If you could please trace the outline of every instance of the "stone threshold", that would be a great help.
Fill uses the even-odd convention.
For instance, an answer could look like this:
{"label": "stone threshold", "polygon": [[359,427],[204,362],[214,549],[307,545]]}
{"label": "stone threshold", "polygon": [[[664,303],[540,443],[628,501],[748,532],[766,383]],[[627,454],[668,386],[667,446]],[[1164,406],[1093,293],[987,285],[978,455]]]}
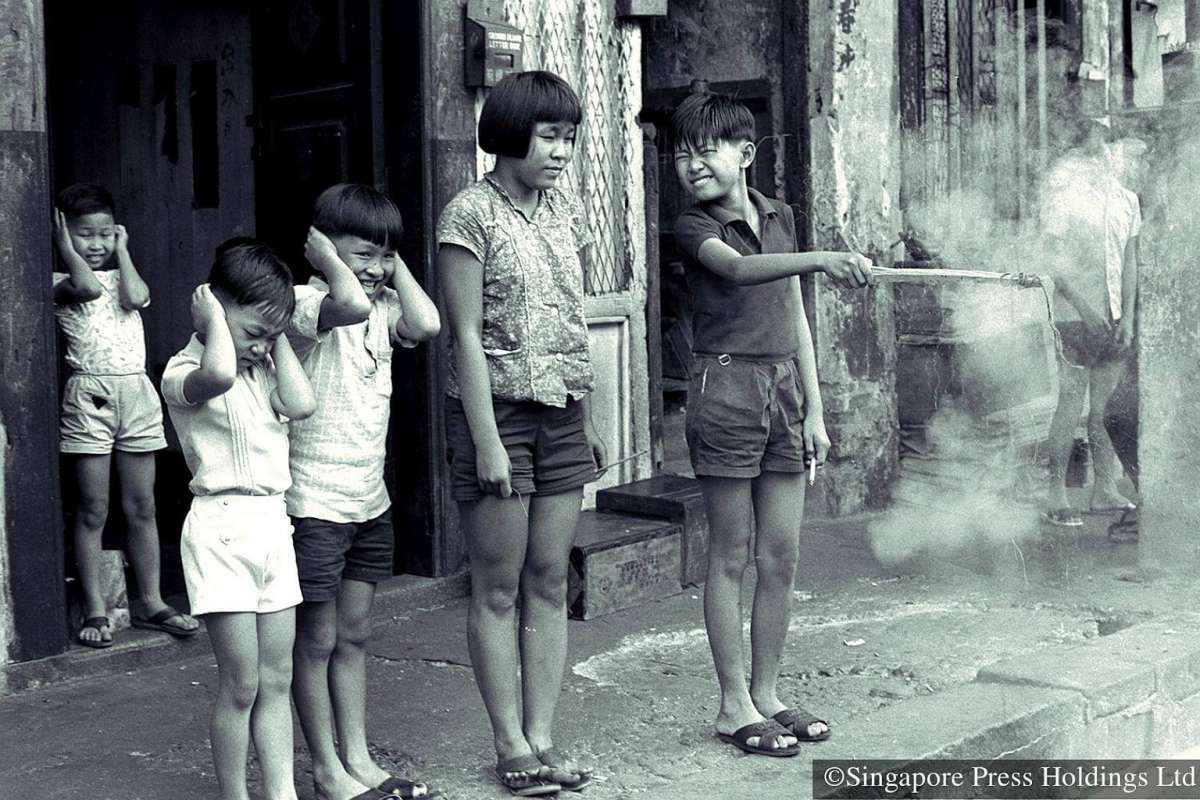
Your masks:
{"label": "stone threshold", "polygon": [[[67,682],[95,678],[204,657],[211,657],[211,647],[203,627],[198,634],[187,639],[177,639],[165,633],[132,628],[118,630],[116,643],[108,649],[93,649],[74,643],[66,652],[36,660],[0,665],[0,697]],[[376,625],[385,624],[395,617],[420,608],[427,608],[466,596],[469,592],[469,574],[465,572],[437,579],[402,574],[380,584],[374,610]]]}

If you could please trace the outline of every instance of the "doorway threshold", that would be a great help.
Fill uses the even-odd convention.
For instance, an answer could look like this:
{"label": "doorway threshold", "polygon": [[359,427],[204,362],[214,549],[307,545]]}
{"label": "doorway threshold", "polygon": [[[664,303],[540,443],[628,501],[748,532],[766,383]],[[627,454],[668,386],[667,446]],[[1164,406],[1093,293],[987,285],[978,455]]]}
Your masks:
{"label": "doorway threshold", "polygon": [[[53,685],[123,673],[131,673],[142,669],[201,658],[211,658],[213,653],[203,626],[199,634],[187,639],[176,639],[165,633],[131,628],[118,631],[115,644],[109,648],[101,650],[73,644],[66,652],[36,660],[0,665],[0,698]],[[416,609],[436,606],[467,595],[469,591],[469,575],[465,570],[452,576],[432,578],[409,575],[396,576],[379,584],[374,611],[374,621],[377,626]]]}

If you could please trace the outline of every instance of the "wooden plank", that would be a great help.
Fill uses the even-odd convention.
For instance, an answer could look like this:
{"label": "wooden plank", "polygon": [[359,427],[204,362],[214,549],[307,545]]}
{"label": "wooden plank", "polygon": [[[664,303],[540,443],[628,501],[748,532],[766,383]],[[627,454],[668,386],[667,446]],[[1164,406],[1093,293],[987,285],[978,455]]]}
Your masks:
{"label": "wooden plank", "polygon": [[1002,273],[968,270],[933,268],[894,268],[873,266],[870,271],[874,281],[884,283],[955,283],[963,281],[977,281],[999,283],[1016,283],[1023,286],[1042,286],[1040,276],[1027,273]]}
{"label": "wooden plank", "polygon": [[660,470],[664,459],[663,407],[661,281],[659,213],[658,154],[652,125],[646,123],[643,128],[643,153],[642,176],[644,191],[646,274],[646,339],[649,403],[649,427],[652,470],[656,473]]}

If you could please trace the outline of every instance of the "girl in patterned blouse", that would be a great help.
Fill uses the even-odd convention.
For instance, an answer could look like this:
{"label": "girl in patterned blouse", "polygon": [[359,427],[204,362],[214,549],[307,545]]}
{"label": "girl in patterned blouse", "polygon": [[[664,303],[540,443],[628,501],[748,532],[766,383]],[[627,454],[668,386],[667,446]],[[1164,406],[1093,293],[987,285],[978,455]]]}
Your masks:
{"label": "girl in patterned blouse", "polygon": [[[479,146],[497,156],[494,170],[458,194],[445,208],[438,225],[438,262],[451,338],[446,424],[453,485],[471,562],[472,592],[467,631],[475,676],[491,721],[497,754],[496,777],[515,794],[530,795],[580,789],[592,780],[589,771],[569,764],[552,745],[552,722],[566,658],[566,594],[568,557],[580,511],[583,485],[595,479],[606,455],[591,422],[587,399],[593,383],[584,310],[580,251],[588,241],[578,200],[557,185],[572,156],[581,113],[577,96],[560,77],[536,70],[508,76],[491,91],[479,120]],[[519,635],[515,621],[518,593],[521,601]]]}

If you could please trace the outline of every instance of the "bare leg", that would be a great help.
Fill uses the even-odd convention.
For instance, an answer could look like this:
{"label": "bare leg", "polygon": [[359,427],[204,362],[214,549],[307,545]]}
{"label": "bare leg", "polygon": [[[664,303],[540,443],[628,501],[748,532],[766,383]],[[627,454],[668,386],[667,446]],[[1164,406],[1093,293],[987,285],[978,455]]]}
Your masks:
{"label": "bare leg", "polygon": [[487,496],[476,501],[460,503],[459,508],[470,559],[472,589],[468,618],[468,641],[475,677],[492,725],[498,761],[531,754],[532,749],[522,730],[518,701],[516,620],[515,607],[522,567],[525,560],[529,522],[518,497],[503,498]]}
{"label": "bare leg", "polygon": [[580,489],[551,495],[533,497],[530,506],[528,549],[521,575],[520,590],[522,599],[519,636],[521,663],[525,739],[536,752],[552,747],[554,714],[560,693],[567,652],[567,621],[566,594],[569,557],[581,508],[582,493]]}
{"label": "bare leg", "polygon": [[[745,725],[765,720],[752,701],[745,676],[742,640],[743,620],[741,589],[749,559],[752,501],[750,480],[712,477],[700,477],[709,524],[709,562],[704,594],[705,623],[722,696],[715,729],[728,735]],[[795,737],[772,738],[777,747],[787,747],[795,744]],[[752,746],[759,745],[758,737],[751,737],[747,742]]]}
{"label": "bare leg", "polygon": [[1050,472],[1047,490],[1047,507],[1051,509],[1069,508],[1065,484],[1067,467],[1083,407],[1084,395],[1088,380],[1089,369],[1064,365],[1059,367],[1059,399],[1049,432],[1047,445],[1049,454]]}
{"label": "bare leg", "polygon": [[246,760],[249,741],[251,711],[257,699],[259,687],[259,659],[257,614],[250,612],[235,613],[217,613],[206,615],[206,624],[218,665],[218,690],[211,717],[210,736],[216,774],[220,790],[220,800],[249,800],[246,782]]}
{"label": "bare leg", "polygon": [[[102,549],[102,535],[107,517],[110,487],[111,456],[105,455],[80,455],[75,457],[75,469],[79,499],[74,522],[74,536],[75,552],[84,599],[84,618],[107,616],[107,608],[100,586],[100,569]],[[80,637],[89,641],[112,641],[111,628],[105,628],[100,633],[88,628],[80,632]]]}
{"label": "bare leg", "polygon": [[376,588],[374,583],[345,579],[341,582],[337,602],[337,630],[336,645],[329,664],[329,687],[338,737],[338,751],[348,773],[361,783],[370,787],[377,786],[391,776],[374,762],[369,753],[366,729],[366,646],[372,630],[371,613]]}
{"label": "bare leg", "polygon": [[276,612],[257,615],[258,659],[258,693],[250,715],[250,727],[262,772],[263,788],[267,800],[295,800],[293,729],[290,698],[293,647],[295,635],[295,609],[289,608]]}
{"label": "bare leg", "polygon": [[[751,624],[751,669],[750,694],[756,709],[766,717],[771,717],[788,707],[778,698],[777,689],[782,654],[789,627],[805,495],[802,474],[766,472],[753,481],[753,497],[756,523],[755,554],[757,578]],[[808,736],[816,736],[828,729],[822,724],[809,725]]]}
{"label": "bare leg", "polygon": [[1089,380],[1090,402],[1088,421],[1088,433],[1092,448],[1092,456],[1095,479],[1090,503],[1092,508],[1121,507],[1129,501],[1118,491],[1116,483],[1120,475],[1118,460],[1112,442],[1104,425],[1104,411],[1106,404],[1126,371],[1127,363],[1123,361],[1094,367],[1090,372]]}
{"label": "bare leg", "polygon": [[298,717],[313,761],[313,777],[319,796],[340,800],[353,797],[371,788],[349,774],[339,757],[334,741],[334,717],[331,698],[330,661],[337,644],[337,600],[306,602],[298,607],[294,658],[295,678],[292,686]]}
{"label": "bare leg", "polygon": [[[122,505],[128,524],[128,553],[137,578],[139,611],[143,617],[150,617],[167,607],[161,596],[160,581],[160,554],[154,493],[155,473],[155,457],[153,453],[134,453],[117,451],[115,459],[121,486]],[[190,615],[179,613],[165,621],[193,631],[200,624]]]}

